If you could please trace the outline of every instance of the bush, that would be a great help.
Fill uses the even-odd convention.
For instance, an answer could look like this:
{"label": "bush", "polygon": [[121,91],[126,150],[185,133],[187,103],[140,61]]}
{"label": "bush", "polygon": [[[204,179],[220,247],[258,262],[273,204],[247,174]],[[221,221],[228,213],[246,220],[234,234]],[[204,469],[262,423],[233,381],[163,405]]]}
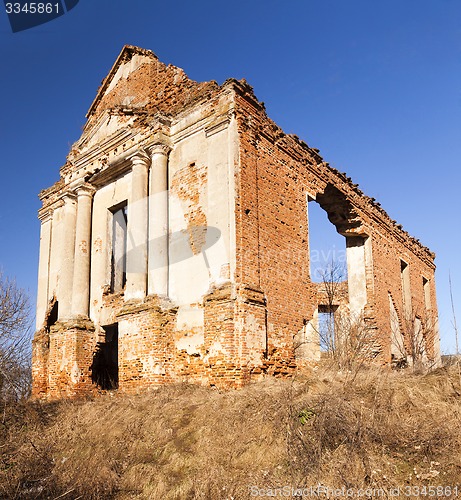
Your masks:
{"label": "bush", "polygon": [[28,397],[30,393],[31,381],[31,368],[30,364],[31,356],[31,346],[30,309],[29,299],[25,291],[17,287],[15,281],[7,278],[0,271],[0,398],[4,401],[17,401]]}

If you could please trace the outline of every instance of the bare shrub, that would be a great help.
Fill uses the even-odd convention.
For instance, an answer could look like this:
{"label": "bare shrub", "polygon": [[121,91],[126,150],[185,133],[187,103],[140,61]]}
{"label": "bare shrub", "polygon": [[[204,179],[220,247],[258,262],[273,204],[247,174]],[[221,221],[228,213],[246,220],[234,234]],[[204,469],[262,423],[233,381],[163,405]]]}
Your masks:
{"label": "bare shrub", "polygon": [[31,356],[30,343],[31,339],[30,316],[30,306],[29,299],[25,291],[19,288],[13,280],[6,278],[0,270],[0,398],[7,401],[24,399],[30,395],[30,362]]}
{"label": "bare shrub", "polygon": [[402,330],[398,337],[392,336],[392,345],[395,358],[393,364],[395,368],[410,368],[414,371],[428,371],[436,366],[437,359],[429,356],[428,347],[428,340],[436,335],[436,326],[428,315],[419,315],[417,312],[413,311],[407,314],[403,321],[401,326]]}
{"label": "bare shrub", "polygon": [[324,297],[325,304],[318,307],[326,313],[326,323],[319,326],[317,331],[319,339],[320,347],[326,354],[327,359],[337,368],[349,370],[356,369],[375,356],[376,346],[375,330],[365,321],[363,313],[355,314],[349,309],[347,302],[343,298],[347,284],[347,271],[342,263],[331,261],[323,270],[319,271],[321,279],[321,291]]}
{"label": "bare shrub", "polygon": [[355,315],[348,311],[343,312],[339,311],[334,316],[335,341],[334,346],[330,353],[334,365],[343,370],[357,370],[376,356],[377,344],[375,336],[375,331],[365,320],[362,314]]}

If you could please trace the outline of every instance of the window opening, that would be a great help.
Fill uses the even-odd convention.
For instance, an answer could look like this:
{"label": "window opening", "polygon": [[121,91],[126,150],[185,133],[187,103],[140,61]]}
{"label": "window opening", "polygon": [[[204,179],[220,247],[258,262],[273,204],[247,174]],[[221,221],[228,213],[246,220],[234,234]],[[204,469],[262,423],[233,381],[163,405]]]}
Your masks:
{"label": "window opening", "polygon": [[335,314],[339,306],[318,305],[318,330],[320,345],[320,350],[323,352],[334,352],[335,348]]}
{"label": "window opening", "polygon": [[93,362],[91,367],[92,375],[92,382],[98,386],[101,390],[113,390],[118,388],[119,375],[118,358],[118,324],[104,326],[105,338],[105,342],[98,342],[96,351],[93,357]]}
{"label": "window opening", "polygon": [[345,237],[338,233],[334,225],[329,221],[327,213],[315,200],[308,199],[308,229],[311,281],[317,283],[323,283],[327,281],[341,282],[347,280],[346,249],[346,242]]}
{"label": "window opening", "polygon": [[126,283],[126,265],[127,243],[127,205],[125,201],[123,204],[111,209],[112,215],[112,241],[111,264],[111,292],[117,292],[122,291]]}
{"label": "window opening", "polygon": [[409,265],[405,261],[401,260],[401,275],[402,291],[404,311],[406,320],[411,319],[411,299],[410,276],[410,272]]}
{"label": "window opening", "polygon": [[422,279],[423,285],[424,297],[426,312],[430,312],[432,308],[431,305],[431,301],[430,284],[429,280],[424,277]]}

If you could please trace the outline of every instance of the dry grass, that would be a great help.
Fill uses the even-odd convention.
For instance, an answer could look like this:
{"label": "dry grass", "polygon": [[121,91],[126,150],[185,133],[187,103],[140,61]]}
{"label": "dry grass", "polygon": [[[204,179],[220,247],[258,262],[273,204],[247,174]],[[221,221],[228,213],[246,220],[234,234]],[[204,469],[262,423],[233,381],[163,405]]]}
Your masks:
{"label": "dry grass", "polygon": [[106,395],[95,400],[49,404],[29,403],[5,407],[0,420],[0,498],[131,499],[251,499],[249,487],[272,488],[285,486],[308,487],[321,483],[330,487],[390,487],[410,485],[455,485],[461,476],[461,388],[457,368],[421,375],[395,373],[379,370],[363,370],[355,374],[321,370],[300,376],[294,381],[267,380],[238,391],[222,392],[212,389],[181,385],[162,388],[155,392],[138,396]]}

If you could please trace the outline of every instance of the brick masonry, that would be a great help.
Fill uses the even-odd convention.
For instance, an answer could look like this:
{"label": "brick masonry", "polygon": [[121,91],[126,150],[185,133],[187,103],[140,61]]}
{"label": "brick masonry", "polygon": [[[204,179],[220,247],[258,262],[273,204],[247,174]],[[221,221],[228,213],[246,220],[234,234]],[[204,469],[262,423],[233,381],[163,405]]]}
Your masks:
{"label": "brick masonry", "polygon": [[[152,52],[127,45],[118,58],[90,108],[82,137],[72,148],[57,184],[41,193],[42,242],[36,334],[33,344],[33,395],[40,398],[72,397],[101,390],[94,381],[92,369],[96,349],[107,344],[108,327],[117,325],[118,390],[134,392],[167,383],[184,381],[225,387],[237,387],[266,375],[288,376],[307,361],[296,346],[309,324],[314,326],[318,307],[325,302],[325,290],[311,280],[309,266],[308,199],[314,199],[327,213],[330,221],[351,247],[350,274],[364,275],[360,283],[341,282],[338,301],[345,310],[352,310],[355,299],[361,320],[367,325],[376,347],[373,361],[388,365],[392,363],[390,296],[395,308],[407,356],[411,351],[413,324],[422,325],[426,364],[438,365],[440,354],[437,324],[434,254],[395,223],[374,199],[369,198],[345,175],[327,164],[316,150],[297,137],[285,134],[270,118],[246,81],[227,80],[221,87],[216,82],[194,83],[180,69],[162,64]],[[122,202],[128,203],[128,221],[133,187],[130,158],[139,152],[147,158],[152,145],[164,144],[168,157],[169,213],[168,294],[128,299],[124,290],[113,293],[110,288],[111,210]],[[91,214],[92,240],[75,241],[75,249],[89,248],[88,311],[69,314],[49,324],[54,301],[63,306],[79,270],[56,244],[56,237],[70,240],[86,233],[58,223],[66,212],[71,214],[66,221],[84,220],[71,218],[76,203],[63,213],[66,198],[76,199],[82,185],[94,195]],[[191,258],[184,262],[175,254],[171,235],[182,235]],[[311,359],[318,359],[319,345],[315,342],[309,348]],[[402,275],[405,264],[409,270],[406,283]],[[219,240],[210,242],[211,234],[219,235]]]}

